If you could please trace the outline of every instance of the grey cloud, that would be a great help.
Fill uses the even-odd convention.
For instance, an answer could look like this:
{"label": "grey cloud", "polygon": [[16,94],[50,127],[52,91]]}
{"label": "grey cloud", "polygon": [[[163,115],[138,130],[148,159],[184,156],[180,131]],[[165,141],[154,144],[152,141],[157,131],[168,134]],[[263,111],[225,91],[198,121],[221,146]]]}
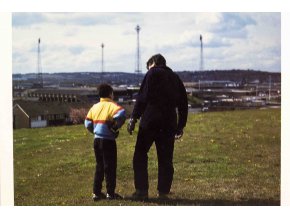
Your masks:
{"label": "grey cloud", "polygon": [[28,61],[28,58],[26,56],[19,52],[13,52],[12,55],[13,62],[24,62]]}
{"label": "grey cloud", "polygon": [[[227,41],[229,40],[224,41],[219,37],[218,37],[211,40],[209,42],[203,41],[203,46],[209,48],[214,48],[229,47],[233,45]],[[200,47],[200,43],[199,39],[194,40],[194,41],[191,39],[181,44],[180,47],[193,47],[198,48]]]}
{"label": "grey cloud", "polygon": [[223,23],[221,26],[221,30],[226,30],[230,31],[233,30],[237,30],[242,29],[249,25],[256,25],[256,21],[254,20],[249,16],[246,15],[248,14],[240,13],[222,13],[223,17],[222,21]]}
{"label": "grey cloud", "polygon": [[37,24],[42,23],[47,21],[46,17],[43,14],[39,13],[13,13],[12,16],[12,25],[16,27],[26,26],[30,26],[34,24]]}
{"label": "grey cloud", "polygon": [[273,48],[270,50],[271,54],[275,55],[279,57],[281,57],[281,48]]}
{"label": "grey cloud", "polygon": [[76,16],[75,17],[75,13],[66,13],[64,14],[68,17],[64,18],[63,17],[58,19],[57,22],[61,24],[67,24],[84,26],[105,25],[111,25],[122,24],[130,22],[134,22],[140,15],[140,13],[123,13],[119,12],[115,13],[108,13],[104,12],[102,13],[80,13]]}
{"label": "grey cloud", "polygon": [[12,19],[12,23],[14,27],[29,26],[36,24],[47,22],[48,23],[52,23],[64,25],[69,25],[90,26],[103,24],[108,25],[118,24],[116,23],[124,22],[123,18],[128,21],[133,19],[133,14],[118,13],[122,19],[119,19],[119,16],[116,16],[117,13],[60,13],[38,13],[30,12],[28,13],[13,13]]}
{"label": "grey cloud", "polygon": [[246,13],[222,13],[222,17],[221,21],[212,28],[212,31],[216,34],[218,34],[225,37],[232,38],[244,38],[247,36],[247,32],[246,27],[252,25],[256,25],[256,21],[250,17],[250,15]]}
{"label": "grey cloud", "polygon": [[251,13],[250,16],[257,20],[257,22],[271,26],[275,26],[280,28],[281,24],[281,12],[266,12],[260,13],[262,12],[257,12],[255,13]]}
{"label": "grey cloud", "polygon": [[84,47],[80,46],[73,46],[75,47],[70,47],[69,50],[72,54],[77,55],[82,53],[85,49]]}
{"label": "grey cloud", "polygon": [[91,26],[99,24],[109,24],[109,22],[107,18],[105,16],[104,18],[88,16],[87,15],[76,17],[69,18],[70,14],[67,14],[68,18],[64,19],[61,19],[57,22],[60,24],[69,24],[74,25],[87,26]]}
{"label": "grey cloud", "polygon": [[[179,50],[183,50],[189,48],[199,48],[200,46],[200,42],[201,41],[197,40],[193,42],[192,40],[189,40],[180,44],[174,44],[168,45],[170,44],[164,45],[159,45],[159,48],[160,52],[168,53],[171,52],[175,52]],[[232,46],[232,44],[226,41],[224,42],[220,39],[215,39],[213,40],[212,40],[208,43],[204,43],[203,45],[205,49],[208,48],[227,48]],[[141,51],[144,51],[144,47],[143,50]]]}
{"label": "grey cloud", "polygon": [[12,20],[13,27],[29,26],[46,22],[47,23],[54,23],[60,25],[71,25],[84,26],[107,25],[113,25],[122,24],[135,23],[143,20],[141,13],[124,13],[120,12],[110,13],[106,12],[90,13],[73,13],[69,12],[65,13],[44,13],[27,12],[23,13],[13,13]]}
{"label": "grey cloud", "polygon": [[210,43],[206,44],[204,44],[204,47],[213,48],[229,47],[233,45],[232,44],[228,42],[224,42],[220,40],[212,40]]}

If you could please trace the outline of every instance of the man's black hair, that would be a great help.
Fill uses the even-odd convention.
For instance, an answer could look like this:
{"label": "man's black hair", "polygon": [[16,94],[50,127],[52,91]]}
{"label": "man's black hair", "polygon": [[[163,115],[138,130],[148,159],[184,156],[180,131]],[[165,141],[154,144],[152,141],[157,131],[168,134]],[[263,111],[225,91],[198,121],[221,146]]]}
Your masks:
{"label": "man's black hair", "polygon": [[150,58],[149,59],[146,64],[147,65],[147,69],[149,69],[149,66],[153,64],[154,62],[156,66],[166,66],[166,59],[160,54],[156,54],[154,55]]}
{"label": "man's black hair", "polygon": [[98,88],[99,97],[103,98],[107,98],[111,96],[110,95],[113,93],[113,89],[109,84],[103,83],[99,85]]}

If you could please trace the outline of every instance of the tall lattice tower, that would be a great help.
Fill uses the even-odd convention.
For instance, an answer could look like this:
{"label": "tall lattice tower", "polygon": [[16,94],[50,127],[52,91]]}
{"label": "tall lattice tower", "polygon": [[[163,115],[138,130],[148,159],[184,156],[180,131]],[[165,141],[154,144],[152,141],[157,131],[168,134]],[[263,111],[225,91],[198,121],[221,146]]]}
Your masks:
{"label": "tall lattice tower", "polygon": [[200,71],[203,71],[204,70],[204,66],[203,53],[203,48],[202,35],[200,35]]}
{"label": "tall lattice tower", "polygon": [[102,50],[102,54],[101,65],[101,71],[103,74],[104,70],[104,46],[105,46],[103,42],[101,45]]}
{"label": "tall lattice tower", "polygon": [[135,71],[136,73],[140,73],[142,72],[141,68],[141,64],[140,49],[139,34],[139,33],[141,29],[139,25],[137,25],[135,29],[137,33],[137,45],[136,60],[136,67]]}
{"label": "tall lattice tower", "polygon": [[39,37],[38,42],[37,58],[37,84],[38,88],[43,88],[43,78],[42,71],[41,58],[41,54],[40,43],[41,41]]}

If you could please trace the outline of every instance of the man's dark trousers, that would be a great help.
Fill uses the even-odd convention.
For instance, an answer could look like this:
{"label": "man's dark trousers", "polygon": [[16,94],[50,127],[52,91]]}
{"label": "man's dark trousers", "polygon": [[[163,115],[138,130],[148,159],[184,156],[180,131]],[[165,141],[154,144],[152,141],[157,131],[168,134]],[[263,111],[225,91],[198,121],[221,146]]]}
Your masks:
{"label": "man's dark trousers", "polygon": [[95,173],[93,190],[95,194],[99,194],[101,191],[102,187],[102,183],[105,175],[107,193],[111,194],[115,194],[116,180],[117,156],[117,153],[116,144],[115,140],[111,140],[105,139],[95,138],[94,143],[94,147],[96,162],[96,169]]}
{"label": "man's dark trousers", "polygon": [[172,160],[173,160],[173,156],[175,131],[171,131],[159,129],[144,129],[140,126],[138,134],[133,161],[134,175],[135,186],[136,190],[144,191],[148,191],[149,186],[148,181],[148,156],[147,154],[154,141],[155,143],[157,152],[158,162],[158,184],[157,191],[164,193],[169,193],[172,183],[174,170]]}

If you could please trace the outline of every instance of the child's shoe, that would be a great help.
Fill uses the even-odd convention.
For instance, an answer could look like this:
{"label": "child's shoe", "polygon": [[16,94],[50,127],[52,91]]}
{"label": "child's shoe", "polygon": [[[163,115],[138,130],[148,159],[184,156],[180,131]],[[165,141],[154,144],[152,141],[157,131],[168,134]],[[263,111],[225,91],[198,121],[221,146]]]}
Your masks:
{"label": "child's shoe", "polygon": [[92,199],[95,201],[102,200],[100,199],[105,199],[106,197],[106,195],[102,193],[95,194],[93,193]]}
{"label": "child's shoe", "polygon": [[123,197],[116,193],[112,194],[107,193],[106,198],[108,200],[115,200],[113,199],[118,200],[123,199]]}

